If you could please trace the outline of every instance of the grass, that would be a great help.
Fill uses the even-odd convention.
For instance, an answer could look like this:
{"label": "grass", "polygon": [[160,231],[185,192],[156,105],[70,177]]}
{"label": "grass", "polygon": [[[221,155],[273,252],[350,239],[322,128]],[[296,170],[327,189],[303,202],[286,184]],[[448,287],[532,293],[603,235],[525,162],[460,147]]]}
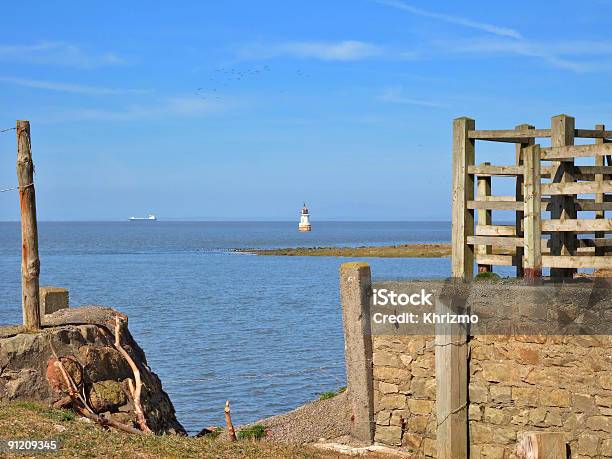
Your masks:
{"label": "grass", "polygon": [[313,256],[354,257],[399,258],[441,258],[450,256],[451,250],[450,244],[410,244],[408,245],[383,246],[341,247],[316,247],[310,248],[306,247],[294,248],[268,249],[243,249],[237,250],[238,252],[253,253],[257,255],[272,256]]}
{"label": "grass", "polygon": [[499,275],[493,272],[481,272],[476,275],[475,280],[478,281],[496,281],[501,279]]}
{"label": "grass", "polygon": [[[267,457],[290,458],[332,458],[338,455],[304,446],[273,443],[267,440],[254,440],[256,434],[244,436],[242,441],[230,442],[207,437],[193,438],[170,436],[140,436],[128,434],[114,430],[105,430],[95,424],[76,418],[70,411],[51,409],[39,404],[27,402],[0,405],[0,440],[16,439],[59,440],[60,446],[59,452],[49,454],[49,457],[76,458],[178,458],[256,458]],[[23,453],[2,455],[2,457],[24,458]],[[262,425],[253,431],[258,433],[261,429]]]}
{"label": "grass", "polygon": [[319,400],[326,400],[334,397],[345,391],[346,391],[346,386],[344,386],[335,391],[328,391],[324,392],[319,395]]}
{"label": "grass", "polygon": [[260,424],[256,424],[245,428],[238,431],[237,436],[239,440],[247,439],[251,439],[258,440],[264,438],[267,434],[265,425]]}

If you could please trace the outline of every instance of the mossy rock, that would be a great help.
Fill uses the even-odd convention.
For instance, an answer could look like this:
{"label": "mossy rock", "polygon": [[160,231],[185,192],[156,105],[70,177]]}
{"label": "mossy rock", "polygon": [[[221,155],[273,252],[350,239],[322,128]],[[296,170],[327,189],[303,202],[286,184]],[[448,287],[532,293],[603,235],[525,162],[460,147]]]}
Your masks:
{"label": "mossy rock", "polygon": [[89,400],[91,405],[95,412],[99,413],[109,411],[116,411],[117,408],[127,403],[127,398],[119,382],[111,380],[104,380],[92,384],[89,393]]}

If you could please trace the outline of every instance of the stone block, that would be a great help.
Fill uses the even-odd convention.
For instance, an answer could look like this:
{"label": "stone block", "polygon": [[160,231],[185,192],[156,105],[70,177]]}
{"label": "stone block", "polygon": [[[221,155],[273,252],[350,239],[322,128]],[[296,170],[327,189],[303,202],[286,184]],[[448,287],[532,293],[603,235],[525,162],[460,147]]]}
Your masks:
{"label": "stone block", "polygon": [[422,415],[429,415],[433,411],[434,402],[429,400],[425,400],[409,399],[407,403],[411,414]]}
{"label": "stone block", "polygon": [[377,351],[373,353],[373,362],[375,366],[380,366],[399,367],[400,361],[397,355],[387,352],[381,351]]}
{"label": "stone block", "polygon": [[381,382],[378,383],[378,388],[382,394],[390,394],[397,393],[399,389],[398,385],[381,381]]}
{"label": "stone block", "polygon": [[388,394],[386,395],[382,395],[379,401],[378,407],[377,408],[381,410],[389,410],[404,409],[406,406],[406,396],[402,394]]}
{"label": "stone block", "polygon": [[525,407],[527,406],[534,407],[538,405],[538,390],[533,387],[512,387],[512,399],[515,405],[519,407]]}
{"label": "stone block", "polygon": [[471,383],[473,384],[469,384],[469,398],[471,402],[480,403],[486,403],[488,400],[488,388],[484,385],[475,384]]}
{"label": "stone block", "polygon": [[41,318],[47,314],[51,314],[61,309],[67,309],[69,306],[69,293],[67,289],[58,287],[48,286],[42,286],[39,291],[40,307],[40,312]]}
{"label": "stone block", "polygon": [[568,407],[571,405],[570,394],[568,391],[560,389],[552,389],[548,390],[540,390],[540,402],[545,405],[549,406],[553,406]]}
{"label": "stone block", "polygon": [[490,392],[492,401],[499,403],[505,403],[510,402],[512,398],[511,387],[507,386],[494,386],[496,385],[490,387]]}
{"label": "stone block", "polygon": [[578,453],[590,456],[596,456],[600,440],[598,436],[582,433],[578,438]]}
{"label": "stone block", "polygon": [[499,425],[506,425],[510,422],[511,417],[507,410],[489,407],[485,407],[484,416],[484,420],[489,423]]}
{"label": "stone block", "polygon": [[586,424],[588,428],[594,431],[603,431],[608,433],[612,433],[612,418],[605,416],[592,416],[587,419]]}
{"label": "stone block", "polygon": [[377,426],[375,433],[375,442],[376,442],[391,446],[401,446],[402,440],[402,428],[398,426]]}

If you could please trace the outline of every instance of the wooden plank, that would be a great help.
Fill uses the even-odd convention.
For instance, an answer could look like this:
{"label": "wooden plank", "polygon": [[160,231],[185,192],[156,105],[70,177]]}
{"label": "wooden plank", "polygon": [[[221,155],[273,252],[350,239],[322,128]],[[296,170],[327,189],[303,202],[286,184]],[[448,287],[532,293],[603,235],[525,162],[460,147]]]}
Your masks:
{"label": "wooden plank", "polygon": [[476,260],[478,264],[484,264],[500,266],[511,266],[515,265],[516,257],[511,255],[477,255]]}
{"label": "wooden plank", "polygon": [[487,236],[471,236],[467,238],[468,244],[477,245],[486,245],[498,247],[523,247],[524,243],[522,238],[518,237],[509,237]]}
{"label": "wooden plank", "polygon": [[474,201],[468,201],[468,209],[478,209],[501,210],[523,210],[523,203],[514,201],[510,202],[504,201],[485,201],[478,200]]}
{"label": "wooden plank", "polygon": [[470,130],[468,134],[470,139],[497,141],[507,141],[519,143],[526,143],[531,138],[546,138],[551,137],[551,130],[547,129],[526,129],[521,131],[513,130]]}
{"label": "wooden plank", "polygon": [[485,196],[479,199],[483,200],[481,201],[494,202],[515,202],[515,197],[511,196]]}
{"label": "wooden plank", "polygon": [[612,238],[600,237],[596,237],[594,238],[582,239],[578,239],[577,247],[592,247],[601,248],[612,247]]}
{"label": "wooden plank", "polygon": [[565,437],[565,433],[561,432],[548,432],[534,431],[532,432],[525,432],[519,435],[519,443],[517,449],[517,456],[521,459],[565,459],[568,457],[567,450],[567,443]]}
{"label": "wooden plank", "polygon": [[541,149],[541,159],[550,161],[570,159],[578,157],[584,157],[603,156],[612,154],[612,144],[600,144],[595,145],[574,145],[551,147]]}
{"label": "wooden plank", "polygon": [[[593,179],[597,184],[602,184],[604,180],[604,175],[605,171],[599,171],[599,170],[594,173]],[[605,156],[597,156],[595,159],[595,165],[597,169],[605,169]],[[595,196],[595,203],[600,204],[604,203],[605,193],[597,193]],[[605,219],[605,210],[598,210],[595,214],[595,219]],[[604,256],[606,252],[604,248],[597,247],[594,253],[599,256]],[[602,132],[605,131],[605,126],[601,124],[595,126],[595,130]],[[605,138],[597,138],[594,142],[598,145],[603,145]],[[599,232],[595,232],[595,238],[601,238],[605,237],[605,233]]]}
{"label": "wooden plank", "polygon": [[474,200],[474,177],[468,173],[468,167],[474,164],[475,157],[474,140],[469,139],[468,132],[475,128],[475,120],[464,117],[453,120],[453,184],[452,207],[452,273],[453,277],[463,278],[468,280],[473,278],[474,251],[472,246],[468,246],[466,237],[474,235],[474,211],[467,208],[467,202]]}
{"label": "wooden plank", "polygon": [[40,263],[38,247],[38,239],[35,192],[34,185],[34,166],[31,153],[30,122],[21,120],[16,123],[17,141],[17,174],[21,215],[22,255],[21,272],[23,325],[30,330],[36,330],[41,328],[39,300],[39,285]]}
{"label": "wooden plank", "polygon": [[[485,199],[491,196],[491,190],[492,178],[489,176],[477,176],[477,195],[479,200]],[[492,211],[489,209],[480,207],[477,211],[477,221],[478,225],[488,225],[492,224]],[[481,255],[492,254],[492,247],[489,245],[480,245],[475,247],[476,253]],[[478,273],[485,272],[492,272],[492,265],[486,265],[478,264],[477,268]],[[491,167],[489,163],[483,163],[480,167]],[[470,208],[469,203],[475,201],[468,201],[468,208]],[[469,238],[472,236],[468,236],[468,244],[469,242]]]}
{"label": "wooden plank", "polygon": [[538,144],[525,149],[523,158],[525,171],[524,178],[524,254],[523,269],[525,278],[538,278],[542,276],[541,232],[541,188],[540,165],[540,148]]}
{"label": "wooden plank", "polygon": [[[521,238],[524,236],[523,230],[524,220],[524,176],[517,176],[515,184],[515,200],[518,206],[515,212],[515,226],[517,236]],[[535,144],[535,138],[530,138],[527,142],[518,144],[515,145],[515,164],[519,166],[524,166],[524,150],[529,147]],[[524,277],[523,259],[524,253],[524,247],[517,247],[516,252],[517,260],[521,261],[516,264],[516,275],[518,279]],[[530,129],[535,129],[535,126],[525,124],[515,126],[515,130],[520,131]]]}
{"label": "wooden plank", "polygon": [[516,230],[515,226],[505,225],[493,225],[485,226],[477,225],[476,228],[476,235],[481,236],[516,236]]}
{"label": "wooden plank", "polygon": [[603,125],[597,125],[595,129],[592,130],[588,129],[575,129],[574,137],[579,138],[592,138],[604,140],[606,138],[612,137],[612,131],[606,131],[604,127],[600,130],[599,126],[605,126]]}
{"label": "wooden plank", "polygon": [[542,220],[542,231],[551,232],[572,232],[591,233],[599,231],[604,232],[612,232],[612,219],[594,220],[596,219],[583,219],[577,220],[572,219],[568,220]]}
{"label": "wooden plank", "polygon": [[576,182],[554,183],[548,183],[542,184],[542,194],[554,196],[561,195],[592,194],[597,193],[601,194],[606,193],[612,193],[612,180],[605,180],[607,181],[595,182]]}
{"label": "wooden plank", "polygon": [[[436,425],[436,457],[440,459],[467,459],[469,450],[468,433],[468,358],[467,329],[461,324],[437,323],[435,329]],[[465,303],[465,299],[460,297],[456,299],[454,294],[451,298],[436,298],[435,312],[441,316],[448,314],[457,314],[457,307],[454,303]]]}
{"label": "wooden plank", "polygon": [[[551,118],[551,148],[558,149],[569,148],[573,148],[574,144],[575,118],[565,115],[559,115]],[[573,195],[567,196],[560,196],[556,195],[551,197],[550,214],[550,219],[575,219],[577,214]],[[551,239],[552,240],[551,251],[551,255],[573,255],[576,235],[569,233],[552,234]],[[573,158],[566,158],[565,162],[553,161],[552,165],[551,174],[552,181],[561,183],[574,182],[573,171]],[[573,270],[553,269],[550,275],[555,278],[568,277],[573,277]],[[543,187],[541,190],[542,194],[546,194]]]}
{"label": "wooden plank", "polygon": [[542,256],[542,263],[544,267],[555,268],[565,268],[563,269],[571,268],[575,269],[582,268],[607,269],[612,268],[612,257],[606,256]]}
{"label": "wooden plank", "polygon": [[486,164],[487,165],[469,166],[468,169],[468,173],[480,176],[515,176],[523,174],[523,168],[520,166],[493,166]]}

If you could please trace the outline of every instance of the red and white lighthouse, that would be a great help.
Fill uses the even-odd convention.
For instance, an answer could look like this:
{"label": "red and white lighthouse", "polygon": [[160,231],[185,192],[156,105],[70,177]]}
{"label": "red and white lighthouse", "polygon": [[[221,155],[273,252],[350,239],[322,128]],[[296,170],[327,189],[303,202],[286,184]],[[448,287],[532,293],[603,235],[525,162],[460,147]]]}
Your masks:
{"label": "red and white lighthouse", "polygon": [[299,224],[298,229],[301,232],[307,232],[311,231],[311,225],[309,219],[309,211],[306,205],[306,203],[304,203],[304,205],[301,211],[300,220]]}

